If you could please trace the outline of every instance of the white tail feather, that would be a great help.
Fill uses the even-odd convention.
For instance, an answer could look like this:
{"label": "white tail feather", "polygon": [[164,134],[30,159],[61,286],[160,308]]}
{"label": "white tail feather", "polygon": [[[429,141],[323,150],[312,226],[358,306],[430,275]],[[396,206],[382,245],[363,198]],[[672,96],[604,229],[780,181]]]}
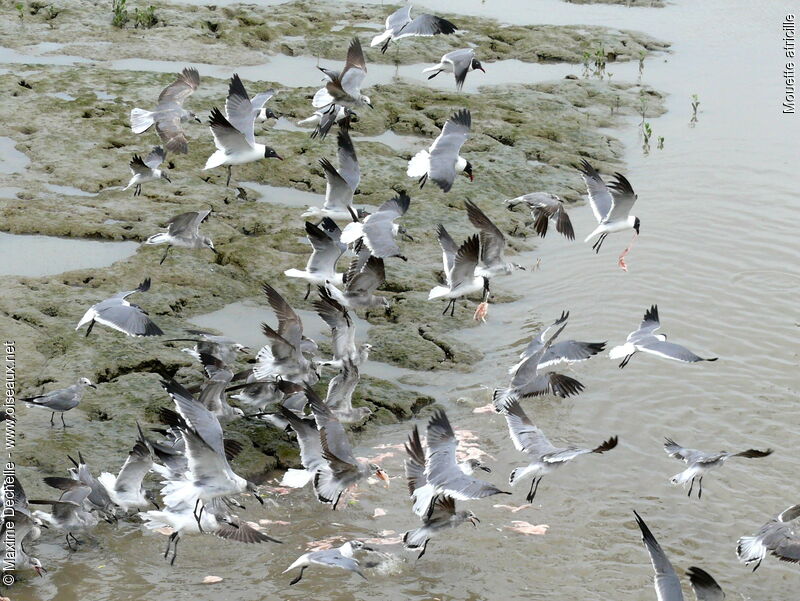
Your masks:
{"label": "white tail feather", "polygon": [[168,241],[168,234],[164,232],[161,232],[148,237],[144,244],[152,245],[164,243]]}
{"label": "white tail feather", "polygon": [[445,297],[450,291],[450,289],[444,286],[435,286],[429,293],[428,300],[431,300]]}
{"label": "white tail feather", "polygon": [[222,165],[225,161],[226,155],[222,150],[217,150],[209,157],[203,169],[204,170],[210,169]]}
{"label": "white tail feather", "polygon": [[634,353],[636,349],[634,345],[630,343],[626,343],[626,344],[614,347],[610,350],[609,355],[610,359],[616,359],[623,358],[629,355]]}
{"label": "white tail feather", "polygon": [[371,48],[382,44],[387,40],[390,39],[392,35],[392,31],[388,30],[381,34],[374,36],[370,44]]}
{"label": "white tail feather", "polygon": [[293,488],[301,488],[308,484],[313,476],[313,473],[303,469],[288,469],[284,475],[280,483],[281,486],[287,486]]}
{"label": "white tail feather", "polygon": [[352,222],[347,224],[341,234],[340,239],[342,243],[349,244],[354,242],[363,235],[363,225],[360,223]]}
{"label": "white tail feather", "polygon": [[418,178],[423,176],[429,171],[430,165],[430,156],[428,150],[420,150],[409,162],[407,172],[407,176]]}
{"label": "white tail feather", "polygon": [[154,124],[153,113],[139,108],[133,108],[130,115],[131,127],[133,133],[138,134],[145,132],[148,129]]}
{"label": "white tail feather", "polygon": [[766,554],[766,548],[757,537],[751,536],[747,536],[739,539],[737,546],[737,554],[740,560],[741,561],[747,563],[763,559]]}

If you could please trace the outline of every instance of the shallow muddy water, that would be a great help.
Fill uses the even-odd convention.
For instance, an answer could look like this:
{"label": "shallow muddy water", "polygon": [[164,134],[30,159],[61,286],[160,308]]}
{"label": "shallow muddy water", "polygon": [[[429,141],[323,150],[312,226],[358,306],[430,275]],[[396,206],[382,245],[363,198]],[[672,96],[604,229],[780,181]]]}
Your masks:
{"label": "shallow muddy water", "polygon": [[[522,505],[527,484],[513,488],[514,496],[470,503],[482,522],[476,530],[466,525],[432,541],[422,561],[402,552],[366,573],[370,579],[311,570],[299,585],[288,587],[291,576],[280,574],[311,541],[327,537],[391,537],[417,525],[405,495],[401,448],[411,424],[383,426],[358,439],[357,456],[392,453],[380,461],[393,478],[391,487],[361,486],[357,499],[335,514],[316,503],[309,489],[274,496],[264,509],[250,500],[248,518],[291,521],[267,529],[285,545],[243,546],[209,537],[186,537],[172,569],[161,557],[166,539],[158,534],[142,535],[136,522],[100,527],[76,553],[68,553],[56,535],[45,534],[36,549],[52,568],[47,577],[18,585],[13,598],[68,601],[143,598],[153,601],[223,598],[233,600],[272,599],[391,600],[456,599],[647,601],[654,599],[651,567],[630,510],[638,509],[680,573],[693,564],[708,570],[728,593],[728,599],[789,600],[797,598],[799,567],[768,558],[755,574],[736,561],[736,538],[753,533],[772,515],[797,502],[796,437],[800,431],[797,298],[800,291],[800,253],[794,228],[798,217],[796,159],[800,154],[800,130],[796,116],[782,115],[780,22],[794,4],[784,0],[766,5],[745,0],[679,0],[662,9],[567,4],[553,0],[427,0],[425,7],[494,17],[507,22],[602,25],[641,31],[672,43],[672,53],[646,62],[642,82],[669,94],[664,116],[646,119],[654,132],[649,154],[643,153],[639,119],[632,117],[618,135],[626,145],[626,173],[640,197],[634,211],[641,219],[641,237],[628,257],[629,273],[618,270],[615,257],[630,240],[625,233],[608,237],[599,256],[580,241],[596,225],[587,205],[570,209],[578,241],[570,243],[551,234],[536,251],[513,259],[528,266],[541,258],[540,270],[518,272],[494,285],[519,294],[524,300],[491,307],[487,325],[456,332],[469,318],[460,307],[452,336],[481,348],[485,358],[471,373],[419,372],[369,362],[373,373],[433,396],[447,408],[454,427],[474,432],[494,471],[486,478],[504,487],[510,469],[524,463],[509,442],[503,418],[471,411],[489,401],[489,390],[505,380],[505,372],[533,333],[569,309],[568,338],[621,344],[650,304],[658,303],[664,332],[702,355],[720,356],[716,363],[685,365],[637,355],[624,371],[603,355],[567,371],[587,386],[576,398],[524,401],[528,414],[556,443],[595,444],[616,433],[620,447],[606,455],[582,458],[543,480],[534,506],[515,513],[494,504]],[[664,436],[705,451],[774,447],[775,455],[762,460],[732,462],[706,479],[701,502],[668,483],[681,466],[661,449]],[[262,303],[245,303],[190,320],[198,326],[218,328],[257,346],[255,323],[270,316]],[[506,530],[512,519],[550,526],[546,535],[528,537]],[[700,98],[697,124],[690,126],[692,94]],[[207,574],[224,577],[222,584],[199,584]],[[374,518],[375,508],[385,509],[386,516]]]}

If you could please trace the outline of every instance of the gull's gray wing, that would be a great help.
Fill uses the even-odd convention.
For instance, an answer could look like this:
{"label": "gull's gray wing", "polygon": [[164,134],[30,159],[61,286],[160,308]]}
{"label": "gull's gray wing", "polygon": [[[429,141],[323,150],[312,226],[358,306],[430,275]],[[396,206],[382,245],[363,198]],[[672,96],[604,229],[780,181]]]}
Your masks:
{"label": "gull's gray wing", "polygon": [[158,336],[163,335],[163,331],[138,307],[134,305],[122,304],[107,305],[103,308],[102,303],[97,308],[97,314],[94,319],[95,321],[131,336]]}
{"label": "gull's gray wing", "polygon": [[716,361],[718,358],[702,358],[686,348],[678,344],[666,341],[655,340],[637,344],[640,350],[665,358],[678,361],[690,363],[704,361]]}
{"label": "gull's gray wing", "polygon": [[[345,66],[338,81],[341,88],[346,94],[355,99],[359,99],[361,85],[366,75],[367,69],[363,52],[360,42],[357,38],[353,38],[348,49],[347,57]],[[331,92],[334,98],[337,96]],[[332,85],[329,82],[328,87]]]}
{"label": "gull's gray wing", "polygon": [[352,411],[352,395],[360,379],[359,368],[350,360],[345,360],[339,373],[330,380],[327,395],[325,400],[325,404],[335,411]]}
{"label": "gull's gray wing", "polygon": [[618,437],[613,436],[596,447],[591,449],[587,448],[569,447],[560,449],[555,452],[548,454],[541,459],[548,464],[564,463],[573,459],[581,455],[593,453],[597,454],[601,454],[616,447],[618,443]]}
{"label": "gull's gray wing", "polygon": [[412,4],[407,4],[387,17],[385,24],[385,29],[395,32],[399,32],[400,29],[411,21],[410,12],[412,8]]}
{"label": "gull's gray wing", "polygon": [[323,456],[335,473],[358,467],[358,462],[353,453],[351,444],[342,425],[333,413],[331,408],[316,394],[310,386],[306,386],[305,390],[306,396],[320,432],[320,440],[323,451]]}
{"label": "gull's gray wing", "polygon": [[250,525],[246,522],[234,517],[227,517],[213,533],[217,537],[247,544],[251,544],[267,542],[282,543],[282,541],[273,538]]}
{"label": "gull's gray wing", "polygon": [[647,526],[638,513],[634,511],[637,523],[641,530],[644,544],[649,554],[655,573],[655,588],[658,601],[683,601],[684,599],[679,579],[675,571],[666,555]]}
{"label": "gull's gray wing", "polygon": [[480,247],[479,236],[476,234],[469,237],[459,248],[453,260],[453,265],[452,269],[448,274],[448,282],[452,290],[463,282],[470,280],[474,277],[474,272],[479,260],[479,251]]}
{"label": "gull's gray wing", "polygon": [[[523,359],[539,352],[546,353],[545,345],[551,329],[566,323],[569,317],[569,311],[562,311],[561,316],[549,326],[541,331],[528,345],[523,352],[519,355],[520,359]],[[556,335],[557,336],[563,328],[561,328]],[[537,364],[542,362],[541,357]],[[552,346],[552,340],[550,342]]]}
{"label": "gull's gray wing", "polygon": [[700,450],[685,448],[681,446],[670,438],[665,438],[664,449],[667,454],[672,458],[679,459],[689,464],[701,461],[711,456],[711,455]]}
{"label": "gull's gray wing", "polygon": [[209,210],[203,211],[193,211],[180,214],[172,218],[167,222],[169,234],[177,237],[189,235],[196,233],[200,225],[208,216],[212,212]]}
{"label": "gull's gray wing", "polygon": [[278,318],[278,334],[295,347],[299,349],[302,340],[303,330],[302,322],[299,316],[282,296],[269,284],[265,283],[262,287],[270,305]]}
{"label": "gull's gray wing", "polygon": [[345,181],[352,191],[355,191],[360,182],[360,169],[356,152],[351,138],[346,129],[340,129],[337,138],[337,152],[339,167],[338,174]]}
{"label": "gull's gray wing", "polygon": [[480,231],[480,258],[482,263],[487,266],[504,262],[505,237],[498,227],[491,221],[479,207],[469,200],[465,200],[465,204],[469,221],[475,227]]}
{"label": "gull's gray wing", "polygon": [[606,218],[607,221],[624,220],[628,217],[637,197],[629,181],[621,174],[617,172],[614,175],[614,179],[608,186],[611,191],[613,201],[611,209]]}
{"label": "gull's gray wing", "polygon": [[446,230],[443,225],[439,224],[438,223],[436,232],[438,241],[442,249],[443,257],[443,262],[445,273],[449,277],[453,269],[455,258],[458,252],[458,248],[455,242]]}
{"label": "gull's gray wing", "polygon": [[118,475],[114,486],[115,490],[119,492],[136,491],[140,489],[144,478],[151,468],[153,463],[151,452],[140,430],[139,438],[130,452]]}
{"label": "gull's gray wing", "polygon": [[347,309],[332,297],[324,287],[319,287],[320,298],[313,302],[314,309],[332,330],[332,338],[335,358],[343,358],[351,355],[355,348],[354,340],[355,330],[351,317]]}
{"label": "gull's gray wing", "polygon": [[308,558],[311,563],[329,567],[335,567],[354,572],[366,579],[364,575],[361,571],[359,562],[355,559],[346,557],[337,550],[332,550],[319,551],[308,554]]}
{"label": "gull's gray wing", "polygon": [[166,156],[166,153],[162,147],[156,146],[146,157],[143,162],[148,168],[152,169],[156,169],[164,160]]}
{"label": "gull's gray wing", "polygon": [[[322,227],[309,222],[305,222],[305,228],[308,240],[311,244],[313,249],[306,266],[306,271],[310,273],[322,273],[327,274],[335,272],[335,268],[336,264],[346,249],[346,245],[338,241],[336,237],[324,229],[325,224],[325,220],[335,226],[332,220],[327,217],[323,219]],[[341,233],[336,225],[336,230],[340,236]]]}
{"label": "gull's gray wing", "polygon": [[147,165],[144,159],[138,154],[134,154],[129,164],[131,171],[133,175],[138,175],[147,176],[151,175],[152,170],[150,166]]}
{"label": "gull's gray wing", "polygon": [[177,154],[188,154],[188,141],[181,125],[180,113],[173,111],[158,115],[156,123],[156,130],[167,151]]}
{"label": "gull's gray wing", "polygon": [[[537,349],[529,355],[526,355],[527,350],[523,353],[524,359],[516,367],[513,373],[511,383],[512,387],[519,387],[532,380],[537,376],[540,359],[550,347],[566,326],[566,317],[569,315],[562,312],[562,317],[544,331],[538,338],[541,342]],[[548,334],[552,327],[558,325],[558,329],[545,340],[544,336]]]}
{"label": "gull's gray wing", "polygon": [[610,214],[614,201],[610,190],[593,166],[583,159],[579,170],[587,187],[590,204],[595,217],[599,223],[605,220]]}
{"label": "gull's gray wing", "polygon": [[174,401],[177,411],[189,427],[184,433],[184,439],[187,430],[191,430],[212,450],[224,459],[225,455],[223,432],[218,418],[201,403],[193,397],[191,393],[182,386],[173,380],[162,380],[161,385]]}
{"label": "gull's gray wing", "polygon": [[465,500],[478,499],[497,494],[508,494],[491,484],[464,474],[458,466],[456,460],[456,453],[457,443],[454,432],[444,411],[439,409],[430,420],[427,429],[427,447],[425,474],[428,481],[438,490],[457,500]]}
{"label": "gull's gray wing", "polygon": [[448,62],[452,64],[456,83],[459,90],[463,87],[469,69],[475,56],[475,51],[471,48],[456,50],[446,54],[442,58],[442,62]]}
{"label": "gull's gray wing", "polygon": [[516,449],[537,458],[557,450],[542,431],[531,422],[517,400],[513,400],[505,406],[503,411],[511,439]]}
{"label": "gull's gray wing", "polygon": [[319,164],[323,170],[326,181],[326,189],[325,200],[323,208],[330,210],[337,209],[342,209],[347,210],[351,205],[353,194],[353,190],[348,183],[340,174],[333,165],[326,157],[319,160]]}
{"label": "gull's gray wing", "polygon": [[452,34],[458,29],[453,23],[443,18],[429,14],[421,14],[403,26],[400,31],[393,34],[393,39],[399,39],[411,36],[431,36],[439,34]]}
{"label": "gull's gray wing", "polygon": [[254,131],[254,122],[258,112],[254,107],[246,90],[238,74],[234,74],[231,79],[229,86],[229,90],[225,105],[225,110],[229,123],[243,134],[246,140],[251,147],[255,144]]}
{"label": "gull's gray wing", "polygon": [[469,135],[471,127],[471,115],[469,110],[461,109],[446,121],[441,133],[435,140],[430,148],[430,166],[428,175],[443,191],[447,192],[451,189],[456,175],[455,166],[459,156],[460,149],[466,141]]}
{"label": "gull's gray wing", "polygon": [[712,576],[700,568],[696,567],[689,567],[686,572],[689,577],[690,583],[696,597],[697,601],[724,601],[725,595],[722,589]]}
{"label": "gull's gray wing", "polygon": [[400,255],[401,251],[394,238],[394,219],[404,215],[410,206],[410,198],[404,193],[400,193],[398,196],[382,204],[377,212],[365,218],[362,227],[362,231],[365,243],[373,255],[380,258],[386,258]]}
{"label": "gull's gray wing", "polygon": [[586,360],[604,350],[606,343],[602,342],[597,343],[569,340],[555,343],[544,353],[540,359],[538,366],[540,369],[549,366],[563,362],[572,363]]}
{"label": "gull's gray wing", "polygon": [[66,411],[75,407],[79,404],[82,390],[79,386],[74,385],[63,389],[51,391],[43,395],[25,398],[24,401],[56,411]]}
{"label": "gull's gray wing", "polygon": [[425,454],[420,437],[418,427],[415,425],[405,445],[405,449],[408,456],[404,463],[409,495],[413,496],[415,491],[423,487],[428,483],[425,474]]}
{"label": "gull's gray wing", "polygon": [[326,463],[323,457],[323,452],[320,439],[320,434],[314,418],[302,418],[282,405],[278,405],[278,411],[283,418],[287,420],[297,436],[298,444],[300,448],[300,456],[301,462],[304,468],[312,472],[325,465]]}
{"label": "gull's gray wing", "polygon": [[209,126],[214,139],[216,148],[226,154],[232,154],[238,152],[246,152],[252,150],[252,146],[248,141],[244,133],[235,128],[216,106],[211,111],[209,122]]}
{"label": "gull's gray wing", "polygon": [[350,294],[364,295],[371,294],[381,285],[385,282],[385,268],[383,260],[374,256],[370,256],[362,270],[355,274],[347,282],[346,289]]}
{"label": "gull's gray wing", "polygon": [[638,329],[627,336],[627,341],[632,341],[636,339],[644,338],[653,335],[660,327],[660,323],[658,309],[657,305],[652,305],[645,313],[642,321]]}
{"label": "gull's gray wing", "polygon": [[261,93],[257,93],[251,100],[252,107],[255,114],[257,115],[260,110],[271,98],[275,94],[275,90],[271,89]]}
{"label": "gull's gray wing", "polygon": [[550,219],[554,220],[556,224],[556,230],[566,238],[570,240],[574,240],[574,230],[570,219],[565,209],[563,201],[556,195],[545,193],[533,193],[519,198],[526,203],[530,207],[534,221],[534,229],[540,237],[545,237]]}
{"label": "gull's gray wing", "polygon": [[157,110],[163,110],[182,106],[184,101],[199,87],[200,79],[198,71],[194,68],[186,68],[178,76],[175,81],[162,90],[159,96]]}

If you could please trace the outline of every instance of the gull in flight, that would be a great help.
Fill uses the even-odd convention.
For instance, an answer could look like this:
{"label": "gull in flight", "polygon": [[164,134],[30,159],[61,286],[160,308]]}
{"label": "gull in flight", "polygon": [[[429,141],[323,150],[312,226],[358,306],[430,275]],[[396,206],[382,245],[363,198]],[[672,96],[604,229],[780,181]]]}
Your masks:
{"label": "gull in flight", "polygon": [[457,299],[479,291],[483,291],[483,298],[474,315],[475,320],[484,318],[488,310],[488,300],[490,292],[488,277],[476,275],[476,270],[479,261],[480,243],[478,234],[469,237],[460,247],[456,246],[455,242],[443,226],[440,223],[437,227],[437,236],[442,249],[444,270],[446,280],[445,285],[436,286],[430,290],[428,300],[443,298],[449,299],[441,315],[445,315],[449,309],[451,317],[453,316]]}
{"label": "gull in flight", "polygon": [[624,358],[618,368],[624,368],[628,363],[634,354],[640,351],[673,360],[689,363],[704,361],[715,361],[719,358],[702,358],[680,345],[667,341],[667,336],[663,334],[654,334],[660,327],[659,315],[657,305],[653,305],[646,312],[639,328],[629,334],[625,344],[612,348],[609,354],[610,359]]}
{"label": "gull in flight", "polygon": [[64,413],[78,406],[82,399],[86,387],[97,388],[88,378],[80,378],[75,384],[63,389],[54,390],[44,394],[20,399],[32,406],[46,409],[51,411],[50,425],[54,426],[54,418],[56,413],[60,414],[63,428],[67,428],[64,419]]}
{"label": "gull in flight", "polygon": [[513,486],[527,475],[532,474],[533,478],[526,500],[529,503],[533,502],[540,482],[544,475],[548,474],[575,458],[582,455],[592,453],[601,454],[616,447],[619,439],[615,436],[611,437],[606,441],[594,448],[582,448],[571,446],[558,448],[552,444],[541,430],[533,424],[515,399],[506,405],[503,410],[512,442],[517,450],[527,454],[531,461],[527,466],[514,468],[509,477],[509,484]]}
{"label": "gull in flight", "polygon": [[457,173],[464,172],[473,181],[474,177],[471,163],[459,155],[461,148],[468,138],[471,127],[471,112],[466,109],[461,109],[445,122],[441,133],[432,144],[428,150],[421,150],[409,161],[407,171],[409,177],[418,179],[421,188],[429,178],[439,186],[444,192],[448,192],[452,187]]}
{"label": "gull in flight", "polygon": [[465,205],[470,223],[479,230],[480,252],[479,264],[475,271],[475,275],[490,278],[496,275],[509,274],[516,269],[526,270],[522,266],[505,260],[504,252],[506,245],[505,236],[500,230],[486,215],[479,207],[470,200],[466,200]]}
{"label": "gull in flight", "polygon": [[637,198],[629,181],[619,173],[614,173],[614,180],[609,186],[605,183],[593,166],[584,159],[579,170],[587,187],[590,205],[599,225],[583,241],[587,242],[596,236],[599,236],[592,248],[597,254],[608,234],[632,229],[636,232],[628,247],[619,255],[618,264],[623,270],[628,271],[624,258],[629,253],[636,238],[639,234],[640,226],[640,218],[629,214]]}
{"label": "gull in flight", "polygon": [[133,197],[141,195],[142,183],[163,179],[171,183],[171,180],[166,171],[158,168],[162,164],[166,157],[166,153],[162,147],[157,146],[143,159],[139,154],[134,154],[130,162],[130,168],[132,176],[128,184],[123,190],[126,190],[135,185]]}
{"label": "gull in flight", "polygon": [[[315,94],[312,100],[313,107],[317,109],[326,109],[326,113],[338,114],[339,107],[354,110],[363,106],[374,108],[369,97],[361,93],[361,87],[366,76],[367,68],[362,48],[358,38],[353,38],[348,48],[345,65],[341,72],[319,67],[329,80],[324,87],[319,89]],[[328,126],[332,125],[332,120]]]}
{"label": "gull in flight", "polygon": [[130,116],[132,133],[141,134],[155,124],[158,133],[167,151],[178,154],[186,154],[188,150],[188,143],[181,124],[191,119],[200,122],[194,113],[183,108],[184,101],[198,88],[200,81],[198,71],[193,68],[185,68],[175,81],[161,91],[156,108],[152,112],[137,108],[132,109]]}
{"label": "gull in flight", "polygon": [[227,118],[216,106],[212,109],[209,124],[217,150],[209,157],[203,169],[207,170],[222,165],[227,165],[227,175],[226,186],[230,185],[232,165],[240,165],[266,158],[282,159],[273,148],[255,142],[254,123],[261,107],[273,93],[268,92],[257,95],[251,100],[238,75],[234,74],[231,80],[225,107]]}
{"label": "gull in flight", "polygon": [[168,231],[155,234],[147,238],[144,244],[150,245],[167,244],[166,250],[160,261],[162,265],[172,246],[196,249],[207,248],[219,255],[210,238],[199,234],[199,227],[211,215],[211,210],[204,211],[193,211],[180,214],[167,221]]}
{"label": "gull in flight", "polygon": [[39,505],[50,505],[52,509],[51,513],[38,510],[33,512],[32,516],[53,527],[66,532],[65,539],[69,548],[74,551],[73,542],[80,544],[73,532],[87,530],[96,526],[99,520],[93,512],[84,509],[84,503],[91,492],[91,488],[72,478],[48,477],[43,479],[45,484],[62,492],[58,500],[30,499],[28,503]]}
{"label": "gull in flight", "polygon": [[303,279],[307,281],[307,288],[304,300],[308,299],[312,284],[323,285],[327,282],[331,282],[335,285],[342,286],[343,274],[336,272],[336,263],[348,247],[341,242],[341,231],[338,225],[329,217],[324,217],[318,225],[305,221],[306,236],[312,247],[312,253],[303,271],[293,268],[284,271],[285,276]]}
{"label": "gull in flight", "polygon": [[359,561],[353,558],[356,551],[372,551],[373,549],[367,546],[362,541],[353,540],[345,543],[339,547],[305,553],[292,563],[283,573],[287,572],[300,567],[300,573],[291,581],[290,585],[296,584],[301,580],[306,569],[313,565],[329,568],[337,568],[353,572],[367,580],[360,568]]}
{"label": "gull in flight", "polygon": [[161,336],[163,332],[148,316],[146,312],[137,305],[130,303],[125,299],[135,293],[149,291],[151,281],[148,277],[134,290],[120,292],[108,299],[94,305],[89,308],[79,322],[75,329],[80,329],[83,325],[88,324],[86,334],[87,338],[96,322],[131,336]]}
{"label": "gull in flight", "polygon": [[451,22],[446,19],[430,14],[421,14],[412,19],[410,13],[413,5],[409,4],[391,14],[386,20],[384,32],[372,38],[370,47],[381,46],[381,52],[385,53],[391,41],[414,36],[423,36],[428,37],[440,34],[453,34],[458,28]]}
{"label": "gull in flight", "polygon": [[773,453],[772,449],[764,450],[750,449],[736,453],[725,452],[713,453],[707,453],[699,450],[684,448],[667,437],[663,448],[670,457],[684,461],[687,465],[686,469],[672,477],[669,481],[674,485],[684,485],[688,482],[691,482],[687,496],[691,496],[693,486],[696,478],[698,482],[698,499],[702,494],[702,480],[705,474],[713,469],[720,468],[728,458],[734,457],[753,458],[763,458]]}
{"label": "gull in flight", "polygon": [[353,309],[358,308],[383,307],[388,308],[390,303],[386,297],[373,294],[385,281],[385,268],[383,259],[369,255],[365,262],[359,255],[353,259],[343,279],[343,287],[341,291],[330,282],[325,285],[331,296],[345,307]]}
{"label": "gull in flight", "polygon": [[[549,222],[553,222],[558,233],[570,240],[574,240],[575,236],[573,227],[570,219],[564,208],[564,201],[556,195],[543,192],[535,192],[504,201],[507,207],[511,211],[517,206],[523,204],[530,210],[533,221],[534,230],[543,239],[547,234]],[[528,222],[526,226],[532,224]]]}
{"label": "gull in flight", "polygon": [[457,527],[468,521],[476,527],[480,521],[474,513],[468,510],[456,511],[455,500],[447,495],[437,495],[431,505],[427,514],[423,516],[423,525],[416,529],[405,532],[403,536],[403,541],[405,548],[414,550],[420,549],[417,560],[425,554],[429,540],[442,531]]}
{"label": "gull in flight", "polygon": [[654,584],[658,601],[684,601],[683,595],[679,578],[668,558],[646,524],[636,511],[634,511],[636,521],[642,533],[642,539],[650,557],[655,574]]}
{"label": "gull in flight", "polygon": [[424,69],[422,73],[432,73],[428,77],[429,80],[435,77],[441,72],[454,73],[457,89],[461,90],[463,86],[468,72],[475,70],[480,70],[485,73],[484,69],[480,62],[475,57],[475,51],[471,48],[467,48],[453,51],[443,55],[439,63],[435,66]]}
{"label": "gull in flight", "polygon": [[[539,359],[538,368],[541,369],[564,362],[570,365],[576,362],[584,361],[604,350],[606,342],[587,342],[571,340],[552,343],[544,352]],[[537,337],[532,340],[520,355],[522,361],[542,350],[546,343],[546,336],[551,327],[566,324],[570,313],[562,311],[561,315],[552,325],[541,332]],[[509,373],[513,373],[520,366],[521,362],[509,368]]]}
{"label": "gull in flight", "polygon": [[331,329],[333,352],[333,359],[320,364],[322,365],[341,368],[347,363],[357,366],[365,362],[372,347],[368,344],[356,345],[355,340],[356,329],[352,317],[346,308],[332,297],[326,288],[319,287],[319,299],[313,302],[313,307],[319,315]]}
{"label": "gull in flight", "polygon": [[768,552],[785,562],[800,563],[800,536],[796,527],[796,521],[800,514],[800,504],[788,508],[762,526],[754,536],[748,536],[740,538],[737,545],[737,553],[739,560],[747,565],[757,561],[753,571],[758,568]]}
{"label": "gull in flight", "polygon": [[326,181],[325,201],[322,207],[310,207],[303,213],[302,217],[341,219],[352,219],[353,213],[352,202],[355,191],[359,184],[361,176],[358,160],[352,141],[347,130],[341,129],[337,138],[337,154],[339,167],[338,171],[327,158],[320,159],[319,163],[323,170]]}
{"label": "gull in flight", "polygon": [[397,244],[395,239],[398,234],[414,241],[404,228],[394,222],[408,211],[410,204],[410,199],[408,195],[402,192],[395,197],[383,203],[376,212],[365,217],[363,223],[356,221],[347,224],[342,232],[341,241],[347,244],[354,243],[357,239],[362,238],[364,243],[374,257],[383,259],[393,257],[397,257],[407,262],[407,258],[401,254],[401,250]]}
{"label": "gull in flight", "polygon": [[96,479],[102,484],[109,496],[112,503],[126,512],[132,509],[138,509],[152,504],[159,510],[158,504],[150,499],[143,485],[143,479],[152,468],[153,462],[150,446],[138,424],[138,438],[117,476],[105,471]]}

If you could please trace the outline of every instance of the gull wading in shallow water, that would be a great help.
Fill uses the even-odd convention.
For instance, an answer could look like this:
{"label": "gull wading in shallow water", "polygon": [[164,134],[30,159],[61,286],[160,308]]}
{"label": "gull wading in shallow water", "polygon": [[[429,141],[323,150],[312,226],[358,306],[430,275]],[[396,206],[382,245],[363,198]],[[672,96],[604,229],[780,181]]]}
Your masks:
{"label": "gull wading in shallow water", "polygon": [[614,173],[614,180],[610,185],[606,184],[595,169],[584,159],[579,170],[587,187],[590,205],[594,215],[598,222],[598,226],[585,238],[584,243],[599,235],[592,248],[597,254],[608,234],[633,229],[636,233],[628,246],[619,256],[618,265],[627,272],[627,265],[624,259],[631,249],[640,229],[640,219],[629,214],[637,198],[629,181],[619,173]]}
{"label": "gull wading in shallow water", "polygon": [[134,154],[130,162],[130,168],[132,176],[124,190],[134,186],[134,196],[141,196],[142,183],[163,179],[171,183],[171,180],[165,170],[157,168],[165,161],[166,154],[162,147],[157,146],[143,159],[139,154]]}
{"label": "gull wading in shallow water", "polygon": [[424,69],[422,73],[432,73],[428,77],[429,80],[435,77],[441,72],[454,73],[457,89],[461,90],[463,86],[468,72],[475,70],[480,70],[485,73],[484,69],[480,62],[475,57],[475,51],[471,48],[467,48],[444,54],[438,65]]}
{"label": "gull wading in shallow water", "polygon": [[413,5],[409,4],[391,14],[386,20],[384,32],[374,37],[370,43],[370,47],[381,46],[381,52],[385,53],[391,41],[407,37],[420,36],[430,37],[439,34],[452,34],[458,29],[454,24],[446,19],[430,14],[421,14],[412,19],[410,13]]}
{"label": "gull wading in shallow water", "polygon": [[354,540],[345,543],[337,548],[309,552],[302,555],[282,573],[286,573],[300,567],[300,573],[291,581],[290,585],[297,584],[303,577],[305,570],[312,565],[329,568],[336,568],[354,572],[366,580],[366,576],[362,573],[358,559],[354,559],[355,552],[362,551],[372,551],[373,549],[367,546],[362,541]]}
{"label": "gull wading in shallow water", "polygon": [[750,449],[736,453],[723,452],[713,453],[708,453],[701,451],[682,447],[667,437],[664,446],[664,450],[670,457],[684,461],[688,465],[685,470],[671,478],[670,482],[675,485],[683,484],[685,488],[686,482],[692,482],[687,496],[691,496],[693,486],[696,478],[698,482],[698,498],[702,497],[702,480],[706,473],[723,465],[726,460],[732,457],[753,458],[761,458],[769,456],[773,451],[769,449],[762,451],[755,449]]}
{"label": "gull wading in shallow water", "polygon": [[646,312],[638,329],[629,334],[625,344],[612,348],[609,354],[610,359],[624,358],[618,368],[624,368],[628,363],[634,354],[640,351],[676,361],[691,363],[705,361],[713,362],[719,358],[702,358],[680,345],[667,341],[667,335],[654,333],[660,328],[658,309],[657,305],[653,305]]}
{"label": "gull wading in shallow water", "polygon": [[449,192],[453,185],[457,173],[465,173],[472,182],[474,178],[471,163],[459,154],[461,148],[468,138],[471,127],[471,112],[466,109],[461,109],[445,122],[441,133],[432,144],[428,150],[421,150],[409,161],[407,171],[409,177],[418,179],[421,189],[429,178],[445,192]]}

